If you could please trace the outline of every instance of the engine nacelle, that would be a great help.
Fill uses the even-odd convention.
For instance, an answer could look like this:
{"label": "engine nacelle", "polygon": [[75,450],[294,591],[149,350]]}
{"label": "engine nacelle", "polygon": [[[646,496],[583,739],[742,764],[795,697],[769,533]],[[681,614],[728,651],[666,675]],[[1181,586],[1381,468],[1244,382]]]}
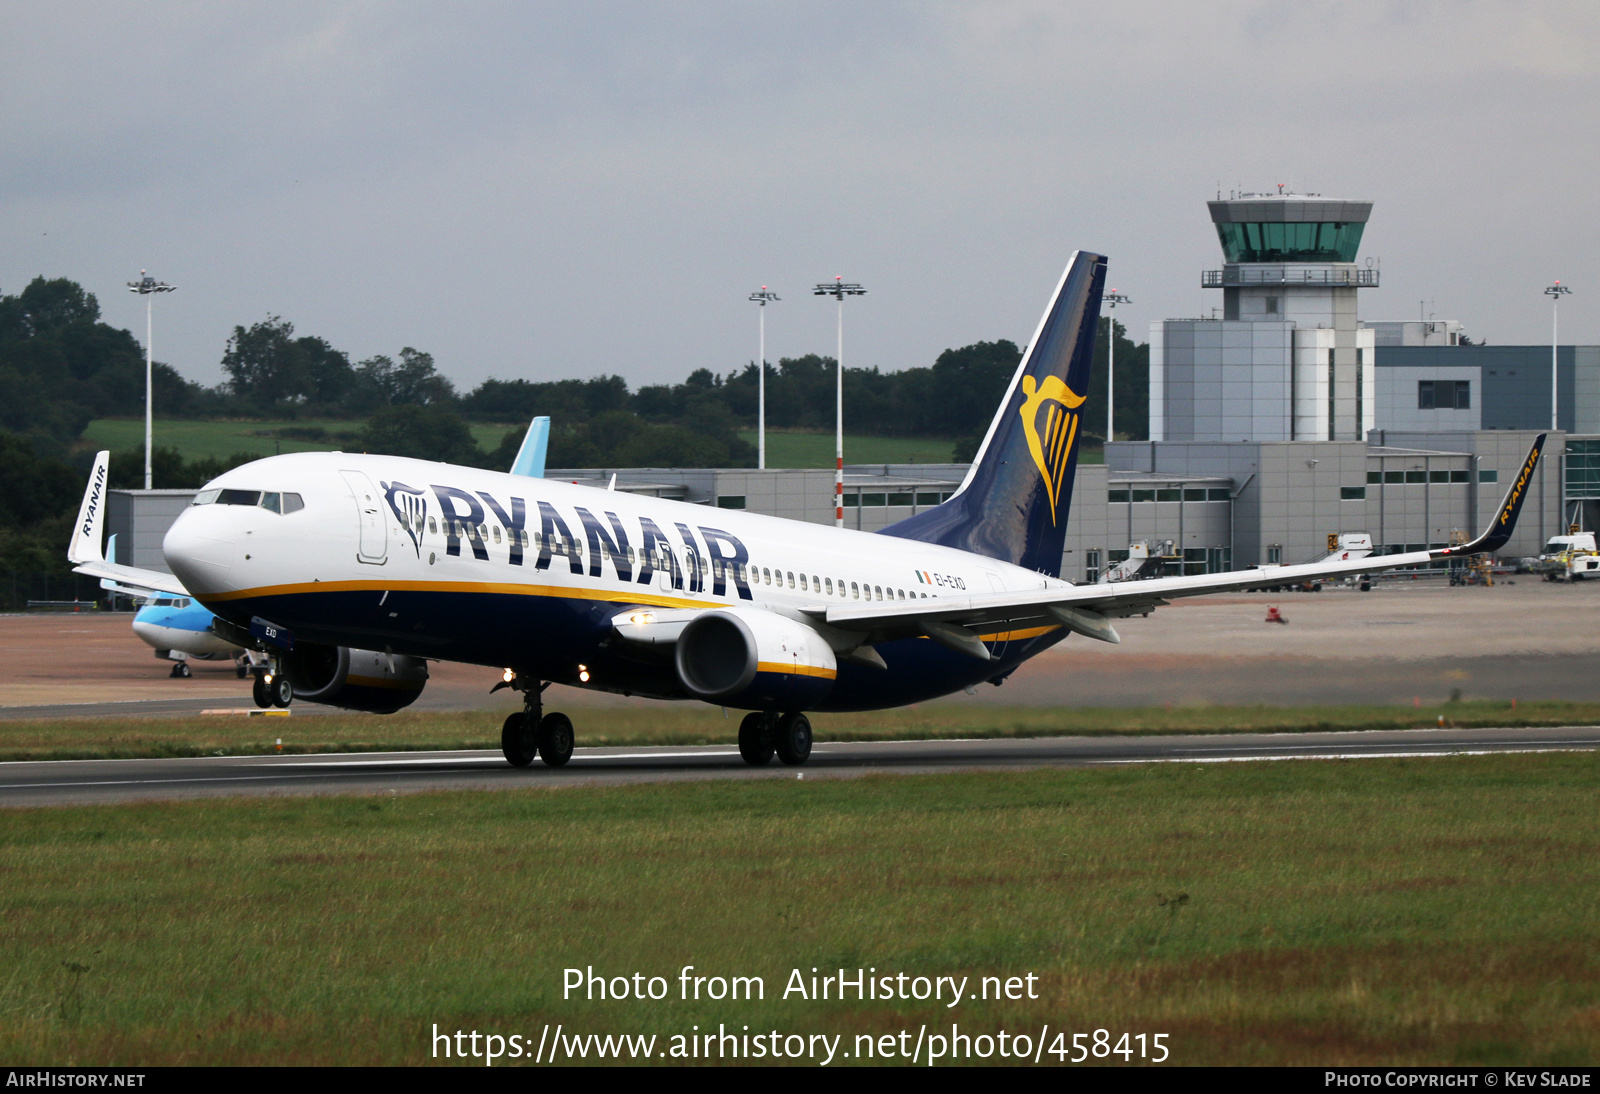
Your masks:
{"label": "engine nacelle", "polygon": [[687,692],[702,700],[743,709],[797,711],[815,706],[831,692],[837,673],[835,654],[820,634],[804,624],[770,612],[746,607],[713,610],[697,616],[683,628],[674,648],[676,675]]}
{"label": "engine nacelle", "polygon": [[294,687],[295,698],[341,708],[377,713],[391,713],[409,705],[420,695],[428,679],[427,663],[423,659],[402,655],[300,642],[283,657],[283,668]]}

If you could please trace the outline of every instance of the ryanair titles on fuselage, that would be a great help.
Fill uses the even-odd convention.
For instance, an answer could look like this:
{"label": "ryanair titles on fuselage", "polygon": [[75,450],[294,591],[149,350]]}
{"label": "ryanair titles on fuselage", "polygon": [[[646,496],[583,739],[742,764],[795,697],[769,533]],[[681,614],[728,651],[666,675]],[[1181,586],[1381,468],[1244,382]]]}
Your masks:
{"label": "ryanair titles on fuselage", "polygon": [[[602,509],[604,522],[585,506],[572,507],[587,546],[588,577],[600,578],[605,560],[610,560],[619,581],[649,585],[660,571],[670,575],[671,588],[693,592],[705,591],[709,577],[712,596],[726,596],[731,582],[739,599],[754,600],[746,575],[749,552],[740,538],[720,528],[674,522],[669,532],[648,516],[631,517],[626,523],[613,511]],[[423,536],[434,528],[428,491],[438,506],[437,522],[444,537],[446,556],[461,556],[464,542],[477,561],[488,561],[485,520],[491,513],[509,540],[509,565],[521,567],[530,556],[534,570],[548,570],[557,558],[565,558],[571,575],[585,574],[584,553],[569,521],[551,503],[536,499],[537,531],[529,529],[533,515],[525,498],[509,497],[507,506],[490,493],[431,483],[424,489],[398,480],[379,483],[391,511],[421,557]],[[532,546],[537,553],[524,554]]]}

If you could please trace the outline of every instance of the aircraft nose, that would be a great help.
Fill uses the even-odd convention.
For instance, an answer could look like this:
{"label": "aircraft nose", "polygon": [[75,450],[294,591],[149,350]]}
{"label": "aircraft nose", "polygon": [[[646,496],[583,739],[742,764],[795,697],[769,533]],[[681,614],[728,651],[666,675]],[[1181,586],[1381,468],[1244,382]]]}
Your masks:
{"label": "aircraft nose", "polygon": [[199,596],[227,591],[231,588],[230,575],[232,556],[235,552],[234,537],[226,519],[225,505],[186,508],[169,529],[163,541],[163,556],[169,568],[191,594]]}

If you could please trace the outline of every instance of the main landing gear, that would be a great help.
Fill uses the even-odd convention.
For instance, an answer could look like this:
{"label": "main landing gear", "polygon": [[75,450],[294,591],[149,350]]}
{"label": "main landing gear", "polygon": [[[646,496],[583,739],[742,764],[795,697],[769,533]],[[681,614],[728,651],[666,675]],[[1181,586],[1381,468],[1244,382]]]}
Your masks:
{"label": "main landing gear", "polygon": [[745,717],[741,723],[739,734],[739,751],[746,764],[754,766],[765,765],[776,754],[783,763],[789,765],[803,765],[810,756],[812,745],[812,731],[809,721],[803,713],[797,712],[781,715],[771,712],[753,712]]}
{"label": "main landing gear", "polygon": [[171,678],[191,678],[192,672],[186,661],[178,661],[173,666],[169,674]]}
{"label": "main landing gear", "polygon": [[549,682],[535,687],[519,687],[524,696],[525,710],[506,717],[502,730],[502,750],[508,762],[517,767],[528,767],[537,755],[549,767],[561,767],[571,759],[574,748],[574,729],[571,721],[565,714],[554,712],[545,715],[542,710],[542,694]]}

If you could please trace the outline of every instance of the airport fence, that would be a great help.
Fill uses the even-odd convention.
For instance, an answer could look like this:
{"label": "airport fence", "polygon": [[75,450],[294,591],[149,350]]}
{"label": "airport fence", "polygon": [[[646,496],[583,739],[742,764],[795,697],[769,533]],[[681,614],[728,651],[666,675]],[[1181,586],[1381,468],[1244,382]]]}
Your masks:
{"label": "airport fence", "polygon": [[101,589],[97,579],[83,575],[53,571],[0,571],[0,611],[28,611],[31,601],[37,610],[41,605],[69,605],[73,603],[94,603],[97,608],[106,607],[106,595]]}

